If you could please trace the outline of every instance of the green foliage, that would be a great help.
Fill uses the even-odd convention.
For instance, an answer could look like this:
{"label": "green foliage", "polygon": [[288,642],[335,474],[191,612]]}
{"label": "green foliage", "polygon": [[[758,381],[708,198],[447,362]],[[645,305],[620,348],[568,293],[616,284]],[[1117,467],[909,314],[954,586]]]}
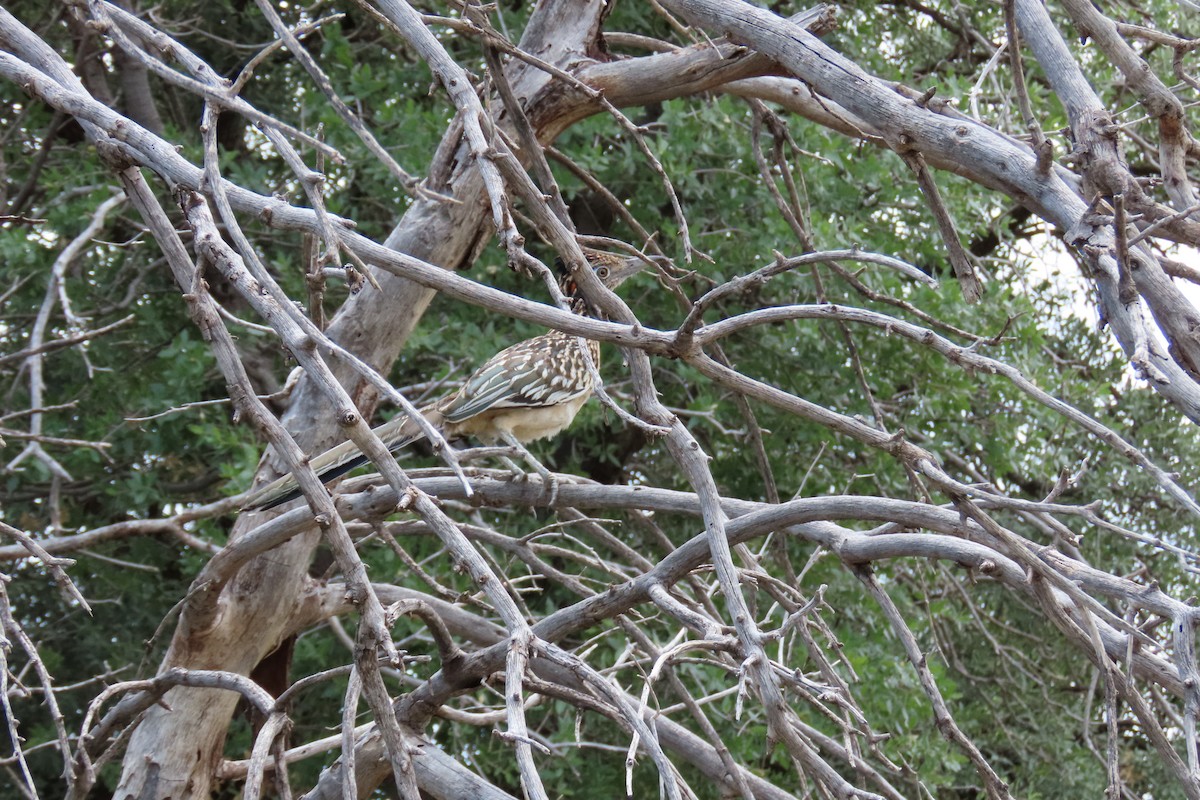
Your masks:
{"label": "green foliage", "polygon": [[[1001,340],[979,351],[1014,365],[1035,383],[1126,436],[1189,487],[1200,483],[1200,440],[1129,369],[1081,297],[1083,285],[1051,282],[1043,262],[1058,245],[996,195],[942,173],[938,183],[968,245],[990,239],[988,299],[968,308],[959,297],[935,223],[901,160],[801,121],[787,121],[800,149],[788,162],[814,249],[859,247],[900,257],[943,281],[936,291],[874,266],[856,275],[877,296],[901,300],[950,326]],[[132,322],[87,346],[46,356],[46,404],[74,404],[44,415],[46,435],[102,443],[105,448],[64,447],[51,450],[73,479],[60,483],[64,528],[77,533],[214,500],[247,487],[260,450],[254,433],[217,403],[228,391],[157,252],[124,208],[66,275],[63,290],[92,329],[132,314]],[[1099,499],[1104,517],[1137,532],[1195,548],[1195,530],[1138,469],[998,376],[973,374],[886,330],[801,321],[754,328],[722,343],[727,360],[748,375],[825,407],[903,432],[964,475],[976,474],[1019,497],[1042,499],[1060,473],[1090,466],[1063,501]],[[1066,650],[1038,611],[970,575],[931,564],[897,562],[882,577],[913,630],[957,722],[1011,782],[1015,795],[1032,798],[1101,796],[1104,768],[1079,739],[1085,724],[1099,742],[1105,733],[1089,666]],[[164,534],[97,544],[70,572],[95,609],[91,618],[65,601],[39,567],[24,562],[11,570],[10,600],[58,683],[71,684],[114,669],[121,680],[152,673],[165,642],[150,640],[208,557]],[[629,110],[673,183],[695,246],[710,258],[680,285],[690,299],[727,279],[804,250],[766,191],[751,142],[756,114],[742,100],[718,96]],[[658,389],[702,443],[722,491],[740,498],[766,499],[766,483],[746,430],[763,429],[771,473],[782,497],[850,493],[912,498],[909,477],[893,458],[794,417],[756,404],[747,420],[727,393],[684,364],[656,363]],[[33,187],[21,212],[44,223],[0,227],[0,355],[27,347],[52,261],[111,191],[112,176],[89,149],[58,131],[52,112],[0,81],[0,128],[16,130],[0,144],[6,198]],[[889,734],[884,754],[916,770],[937,797],[968,797],[979,781],[963,752],[940,736],[916,674],[868,593],[837,561],[792,538],[781,545],[791,563],[815,562],[798,587],[808,595],[828,586],[826,623],[846,662],[839,666],[875,729]],[[379,48],[376,24],[351,10],[308,42],[337,88],[409,173],[424,173],[450,114],[441,98],[429,94],[430,72],[402,48]],[[328,206],[382,239],[411,200],[316,92],[292,59],[276,56],[259,70],[245,97],[308,130],[322,124],[327,141],[349,156],[347,165],[326,164]],[[842,28],[828,42],[878,75],[957,97],[968,96],[982,55],[949,59],[962,42],[909,6],[846,5]],[[611,118],[600,115],[573,126],[555,145],[600,180],[673,255],[682,254],[681,234],[661,179]],[[461,378],[503,344],[535,334],[538,329],[440,298],[430,308],[390,376],[396,386]],[[531,729],[560,749],[543,763],[543,778],[564,797],[623,796],[628,734],[591,715],[577,731],[565,704],[550,700],[530,714]],[[555,470],[682,489],[687,485],[660,444],[624,437],[619,420],[593,402],[562,441],[534,447]],[[766,306],[828,302],[862,307],[927,324],[896,304],[866,297],[827,266],[780,276],[709,311],[710,321]],[[223,153],[222,170],[239,185],[300,200],[303,193],[260,134],[236,129]],[[2,479],[0,520],[48,535],[51,473],[29,460]],[[433,737],[505,789],[520,793],[510,747],[483,729],[438,722]],[[1083,523],[1082,555],[1100,569],[1142,560],[1165,589],[1185,593],[1188,577],[1174,560]],[[250,3],[166,3],[162,18],[196,17],[192,30],[233,27],[243,41],[268,41],[272,35]],[[792,769],[783,753],[762,754],[766,722],[755,714],[736,721],[732,698],[711,707],[738,735],[725,740],[735,758],[776,779]],[[343,678],[310,688],[295,709],[295,741],[318,737],[338,721]],[[1131,788],[1159,800],[1175,795],[1137,725],[1123,719]],[[656,533],[626,518],[613,529],[650,559],[700,533],[695,519],[661,515]],[[298,238],[245,222],[291,296],[305,297]],[[274,390],[289,366],[274,340],[238,325],[239,342],[264,392]],[[345,647],[323,627],[299,637],[292,674],[305,675],[349,662]],[[670,330],[687,312],[644,279],[623,292],[645,325]],[[188,158],[201,161],[201,143],[193,137],[198,100],[161,86],[168,123]],[[414,535],[403,546],[451,592],[475,591],[431,537]],[[373,576],[415,588],[429,588],[391,549],[372,543],[362,551]],[[491,247],[470,276],[509,291],[544,298],[540,286],[505,269]],[[184,35],[187,43],[225,75],[234,75],[252,55],[200,35]],[[643,4],[622,3],[608,24],[666,38],[671,28]],[[575,600],[558,585],[534,579],[522,601],[536,618]],[[554,520],[485,508],[488,524],[522,536]],[[3,413],[30,406],[28,378],[6,365]],[[566,169],[554,170],[572,209],[604,205]],[[20,708],[23,734],[32,742],[53,738],[45,713],[29,702]],[[689,679],[718,691],[732,680],[718,664],[702,661],[685,665]],[[630,405],[618,354],[607,349],[604,371],[619,402]],[[68,728],[76,731],[94,687],[63,695]],[[226,541],[228,519],[194,523],[187,533],[218,545]],[[634,770],[634,796],[654,796],[658,775],[643,757]],[[622,655],[610,628],[586,633],[609,665]],[[971,8],[977,29],[996,32],[1004,23],[999,5]],[[57,781],[56,755],[42,750],[32,764],[46,787]],[[831,735],[836,731],[803,698],[792,696],[806,722]],[[466,65],[479,62],[477,45],[454,38],[451,51]],[[1017,516],[998,516],[1035,542],[1047,536]],[[249,314],[215,276],[212,287],[234,314]],[[247,727],[229,741],[229,757],[244,757],[250,740]],[[635,233],[614,219],[595,231],[633,241]],[[646,674],[627,665],[615,671],[624,686],[639,686]],[[57,311],[48,338],[75,332]],[[991,96],[982,98],[985,115],[1011,114]],[[489,556],[516,570],[516,557],[491,547]],[[437,663],[409,666],[407,677],[428,677]],[[325,300],[332,314],[347,295],[334,287]],[[306,762],[292,773],[311,782],[319,765]],[[44,141],[49,155],[36,176],[30,170]],[[608,575],[581,568],[580,575],[602,587]],[[58,48],[72,52],[66,31],[56,31]],[[1032,69],[1031,93],[1047,93]],[[648,620],[651,638],[670,635]],[[24,444],[10,438],[6,460]],[[35,21],[34,4],[16,3]],[[788,191],[779,170],[769,180]]]}

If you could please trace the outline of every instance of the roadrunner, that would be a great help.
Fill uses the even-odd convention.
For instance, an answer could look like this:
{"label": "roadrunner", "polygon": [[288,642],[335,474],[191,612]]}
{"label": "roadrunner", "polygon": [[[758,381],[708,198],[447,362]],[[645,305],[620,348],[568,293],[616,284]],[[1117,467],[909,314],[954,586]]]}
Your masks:
{"label": "roadrunner", "polygon": [[[554,436],[569,426],[593,391],[593,379],[584,355],[588,352],[594,365],[599,365],[600,343],[559,331],[552,331],[501,350],[467,378],[460,390],[421,409],[422,415],[449,440],[472,436],[487,443],[502,442],[511,447],[542,475],[554,492],[554,483],[548,471],[523,447],[526,443]],[[351,440],[311,459],[312,469],[326,483],[368,462]],[[645,261],[598,251],[585,251],[594,273],[611,289],[642,268]],[[286,475],[250,494],[243,507],[249,510],[268,510],[301,495],[292,475]],[[394,454],[423,436],[418,425],[402,414],[373,430]],[[587,314],[590,308],[568,274],[562,284],[574,313]]]}

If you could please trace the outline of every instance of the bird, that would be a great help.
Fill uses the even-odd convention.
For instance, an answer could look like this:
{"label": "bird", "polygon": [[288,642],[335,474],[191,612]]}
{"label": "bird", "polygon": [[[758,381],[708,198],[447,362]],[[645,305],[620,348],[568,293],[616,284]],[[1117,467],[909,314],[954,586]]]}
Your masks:
{"label": "bird", "polygon": [[[545,479],[553,497],[557,486],[551,474],[523,446],[528,443],[555,436],[569,426],[593,392],[594,382],[585,354],[599,367],[600,344],[556,329],[502,349],[472,373],[456,391],[420,409],[421,415],[449,441],[472,436],[490,445],[501,441],[523,457]],[[587,249],[583,251],[594,274],[611,290],[647,265],[645,258],[620,256],[606,251]],[[311,459],[309,464],[323,482],[328,483],[369,461],[352,441],[347,441]],[[243,502],[242,510],[268,510],[301,496],[296,480],[290,473],[250,493]],[[403,413],[373,430],[393,455],[424,436],[416,422]],[[596,315],[559,259],[558,264],[563,273],[560,284],[574,314]]]}

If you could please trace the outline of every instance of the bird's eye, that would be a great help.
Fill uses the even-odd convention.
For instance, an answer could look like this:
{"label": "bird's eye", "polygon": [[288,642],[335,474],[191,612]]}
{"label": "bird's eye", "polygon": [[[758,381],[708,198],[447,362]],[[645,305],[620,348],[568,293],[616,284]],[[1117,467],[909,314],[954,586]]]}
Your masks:
{"label": "bird's eye", "polygon": [[601,266],[596,271],[596,275],[602,280],[607,279],[610,273],[609,267]]}

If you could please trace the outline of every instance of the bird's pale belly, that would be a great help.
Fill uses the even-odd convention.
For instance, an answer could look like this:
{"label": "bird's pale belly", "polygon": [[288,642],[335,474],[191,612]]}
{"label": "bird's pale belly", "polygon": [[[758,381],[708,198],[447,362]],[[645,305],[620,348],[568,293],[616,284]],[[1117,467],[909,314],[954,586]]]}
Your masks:
{"label": "bird's pale belly", "polygon": [[580,409],[591,395],[590,390],[561,403],[552,406],[531,408],[527,407],[499,409],[483,413],[454,425],[455,436],[472,435],[484,440],[497,440],[499,431],[509,431],[519,442],[526,443],[554,436],[569,426]]}

